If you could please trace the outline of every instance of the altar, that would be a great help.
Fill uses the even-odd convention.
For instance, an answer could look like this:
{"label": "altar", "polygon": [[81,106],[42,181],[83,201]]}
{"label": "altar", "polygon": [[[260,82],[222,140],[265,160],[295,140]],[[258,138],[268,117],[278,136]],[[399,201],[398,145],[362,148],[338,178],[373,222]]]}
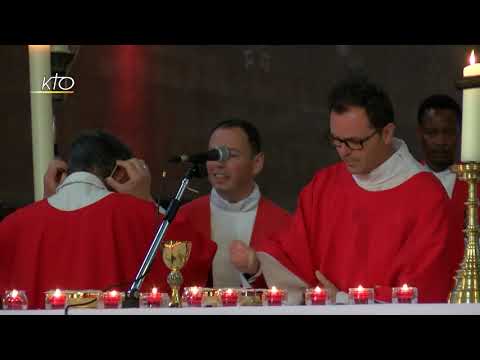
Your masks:
{"label": "altar", "polygon": [[[299,315],[303,316],[308,315],[480,315],[480,304],[373,304],[371,305],[341,305],[307,306],[303,305],[297,306],[278,306],[226,307],[198,308],[194,307],[176,308],[153,308],[149,309],[143,308],[111,309],[85,309],[73,308],[69,309],[68,316],[85,315],[260,315]],[[64,316],[64,310],[1,310],[0,315],[57,315]]]}

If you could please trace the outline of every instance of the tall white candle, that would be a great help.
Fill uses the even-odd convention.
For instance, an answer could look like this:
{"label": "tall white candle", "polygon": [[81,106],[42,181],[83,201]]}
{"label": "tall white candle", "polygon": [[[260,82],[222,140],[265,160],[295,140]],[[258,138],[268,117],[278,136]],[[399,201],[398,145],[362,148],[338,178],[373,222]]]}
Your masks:
{"label": "tall white candle", "polygon": [[[480,162],[480,88],[463,89],[463,101],[462,124],[461,162]],[[466,78],[476,76],[480,76],[480,64],[476,64],[474,53],[473,50],[470,57],[470,65],[464,68],[464,77]]]}
{"label": "tall white candle", "polygon": [[32,134],[33,169],[34,185],[34,195],[36,201],[43,198],[43,177],[49,162],[54,156],[53,114],[51,94],[37,93],[33,93],[36,91],[43,91],[42,87],[44,76],[48,80],[51,75],[51,62],[50,45],[28,45],[29,55],[30,80],[31,98],[31,112]]}
{"label": "tall white candle", "polygon": [[470,65],[465,67],[463,72],[464,76],[465,77],[480,76],[480,63],[476,63],[475,55],[474,50],[472,50],[469,61]]}

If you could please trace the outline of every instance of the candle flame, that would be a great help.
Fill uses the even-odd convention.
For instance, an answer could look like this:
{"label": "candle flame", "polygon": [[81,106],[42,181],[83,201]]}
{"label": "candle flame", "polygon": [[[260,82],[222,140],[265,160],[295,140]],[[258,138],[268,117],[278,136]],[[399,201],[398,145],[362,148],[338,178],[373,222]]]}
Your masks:
{"label": "candle flame", "polygon": [[13,291],[12,289],[11,296],[15,298],[16,297],[18,296],[18,292],[15,288]]}
{"label": "candle flame", "polygon": [[112,297],[116,297],[117,295],[117,291],[115,290],[111,290],[113,291],[110,291],[109,295]]}
{"label": "candle flame", "polygon": [[314,290],[315,293],[321,293],[322,290],[318,285]]}
{"label": "candle flame", "polygon": [[61,296],[61,290],[57,288],[54,293],[53,296],[57,298]]}
{"label": "candle flame", "polygon": [[363,285],[359,285],[357,289],[358,291],[362,291],[365,289],[361,286]]}
{"label": "candle flame", "polygon": [[152,291],[152,294],[156,295],[158,291],[159,290],[155,287],[153,287],[151,293]]}
{"label": "candle flame", "polygon": [[470,65],[474,65],[476,62],[476,60],[474,50],[472,50],[470,57]]}
{"label": "candle flame", "polygon": [[408,284],[403,284],[402,289],[403,291],[404,289],[404,291],[409,289],[410,288],[406,285]]}
{"label": "candle flame", "polygon": [[192,288],[191,287],[191,291],[193,295],[195,295],[199,292],[199,288],[196,286]]}
{"label": "candle flame", "polygon": [[229,296],[230,295],[233,293],[233,290],[229,288],[229,290],[228,288],[226,292]]}
{"label": "candle flame", "polygon": [[271,291],[273,293],[279,292],[278,291],[278,289],[274,286],[272,286]]}

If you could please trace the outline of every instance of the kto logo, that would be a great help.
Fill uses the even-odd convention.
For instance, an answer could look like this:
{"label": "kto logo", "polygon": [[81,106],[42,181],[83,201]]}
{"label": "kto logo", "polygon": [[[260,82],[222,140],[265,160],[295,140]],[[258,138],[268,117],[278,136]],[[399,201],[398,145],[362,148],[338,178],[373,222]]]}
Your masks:
{"label": "kto logo", "polygon": [[51,76],[50,78],[44,77],[43,79],[42,86],[40,91],[31,91],[31,93],[50,94],[74,94],[73,88],[76,83],[72,77],[63,76],[59,76],[58,73],[55,73],[55,76]]}

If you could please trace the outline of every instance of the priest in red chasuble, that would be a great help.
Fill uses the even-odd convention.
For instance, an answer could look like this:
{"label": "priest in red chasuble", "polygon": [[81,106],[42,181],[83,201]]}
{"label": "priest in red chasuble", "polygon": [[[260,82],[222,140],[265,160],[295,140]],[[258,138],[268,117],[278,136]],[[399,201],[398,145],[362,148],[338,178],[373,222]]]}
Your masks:
{"label": "priest in red chasuble", "polygon": [[336,85],[329,95],[329,143],[336,149],[341,161],[318,171],[300,194],[296,211],[289,229],[272,237],[257,250],[257,257],[268,284],[291,289],[292,301],[301,302],[301,289],[318,285],[326,287],[335,299],[344,299],[348,289],[359,286],[374,288],[376,300],[380,302],[390,302],[392,288],[406,284],[418,288],[420,302],[446,302],[453,283],[453,276],[461,260],[463,246],[452,236],[451,217],[447,194],[436,177],[423,169],[410,153],[405,142],[395,136],[394,110],[388,95],[377,86],[364,79],[350,79]]}
{"label": "priest in red chasuble", "polygon": [[[123,291],[133,280],[151,243],[161,219],[156,205],[150,195],[150,173],[144,161],[133,157],[129,148],[110,134],[98,130],[80,135],[72,144],[68,164],[57,160],[52,162],[45,178],[45,190],[47,197],[14,212],[0,223],[0,290],[15,289],[25,290],[29,301],[29,308],[44,308],[44,292],[55,288],[76,290],[85,289],[104,289],[112,286]],[[145,288],[157,283],[166,291],[165,268],[160,261],[156,261],[144,283]],[[111,177],[116,164],[120,169]]]}

